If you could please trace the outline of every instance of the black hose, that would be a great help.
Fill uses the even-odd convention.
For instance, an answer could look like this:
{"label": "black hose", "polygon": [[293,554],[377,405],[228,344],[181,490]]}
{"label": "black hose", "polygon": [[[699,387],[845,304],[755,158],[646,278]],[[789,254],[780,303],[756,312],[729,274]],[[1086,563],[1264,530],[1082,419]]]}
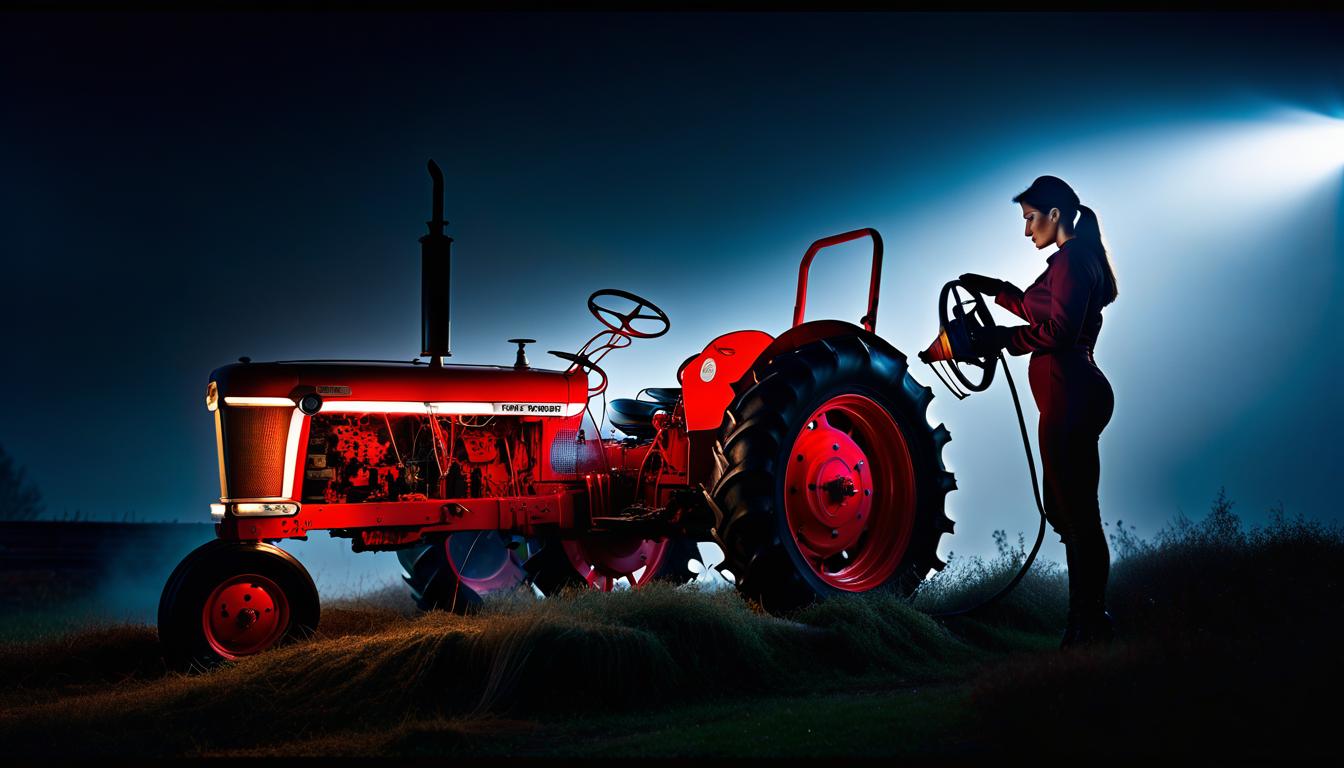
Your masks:
{"label": "black hose", "polygon": [[1004,587],[984,601],[966,608],[929,614],[932,618],[945,618],[966,615],[986,607],[995,603],[1014,589],[1026,575],[1038,553],[1044,538],[1047,521],[1041,497],[1033,456],[1017,391],[1007,361],[1001,351],[998,358],[1002,362],[1016,411],[1029,469],[1034,496],[1040,517],[1039,528],[1035,542],[1023,565],[1013,579]]}

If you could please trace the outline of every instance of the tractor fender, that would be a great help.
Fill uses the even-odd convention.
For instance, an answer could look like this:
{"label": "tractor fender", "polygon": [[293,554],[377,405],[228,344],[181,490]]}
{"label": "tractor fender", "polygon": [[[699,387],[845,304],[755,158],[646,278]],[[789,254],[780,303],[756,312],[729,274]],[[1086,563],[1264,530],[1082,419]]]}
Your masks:
{"label": "tractor fender", "polygon": [[682,386],[687,431],[715,430],[720,427],[725,411],[737,396],[762,378],[771,361],[782,353],[821,339],[843,336],[857,336],[866,343],[904,360],[906,356],[879,336],[857,325],[840,320],[824,319],[799,324],[775,338],[762,331],[750,330],[735,331],[720,336],[709,343],[701,353],[688,359],[678,370],[678,379]]}
{"label": "tractor fender", "polygon": [[782,353],[805,345],[821,339],[843,336],[856,336],[871,346],[879,348],[900,359],[907,360],[907,356],[884,339],[872,332],[852,323],[831,319],[822,319],[803,323],[787,330],[761,351],[749,372],[755,375],[751,380],[752,385],[765,375],[764,370],[772,360]]}
{"label": "tractor fender", "polygon": [[734,386],[753,366],[762,351],[775,341],[770,334],[756,330],[740,330],[727,333],[713,339],[702,352],[686,360],[678,369],[677,376],[681,385],[687,431],[716,430],[721,424],[725,410],[736,397]]}

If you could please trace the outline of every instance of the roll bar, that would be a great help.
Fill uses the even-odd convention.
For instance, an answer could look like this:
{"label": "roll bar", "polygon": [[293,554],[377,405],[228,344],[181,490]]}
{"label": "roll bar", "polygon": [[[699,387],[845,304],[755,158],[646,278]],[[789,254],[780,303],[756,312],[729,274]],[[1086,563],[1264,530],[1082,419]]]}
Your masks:
{"label": "roll bar", "polygon": [[813,259],[821,249],[851,241],[867,236],[871,238],[873,243],[873,252],[867,313],[860,319],[860,323],[868,332],[875,332],[879,295],[883,246],[880,234],[874,228],[864,228],[823,238],[813,242],[806,252],[800,265],[797,293],[792,327],[802,324],[805,311],[808,274]]}

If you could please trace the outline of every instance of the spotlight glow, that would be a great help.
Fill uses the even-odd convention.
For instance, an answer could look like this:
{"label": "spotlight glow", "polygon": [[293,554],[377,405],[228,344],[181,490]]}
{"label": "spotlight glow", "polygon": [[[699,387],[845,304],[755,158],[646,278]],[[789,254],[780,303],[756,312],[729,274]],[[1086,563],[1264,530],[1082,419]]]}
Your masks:
{"label": "spotlight glow", "polygon": [[1229,139],[1224,147],[1225,156],[1239,168],[1235,175],[1245,181],[1263,184],[1291,184],[1313,180],[1344,166],[1344,121],[1316,113],[1293,111],[1258,128]]}
{"label": "spotlight glow", "polygon": [[1285,148],[1290,148],[1294,163],[1299,163],[1306,170],[1321,168],[1328,170],[1344,165],[1344,121],[1322,116],[1314,116],[1314,120],[1284,129],[1280,140],[1285,142]]}

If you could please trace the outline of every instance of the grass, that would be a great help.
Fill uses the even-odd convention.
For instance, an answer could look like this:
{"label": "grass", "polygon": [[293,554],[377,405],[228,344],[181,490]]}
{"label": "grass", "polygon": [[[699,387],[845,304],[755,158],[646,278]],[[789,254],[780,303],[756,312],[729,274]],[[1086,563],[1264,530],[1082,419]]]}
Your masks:
{"label": "grass", "polygon": [[1179,519],[1149,543],[1118,527],[1110,597],[1123,640],[1106,649],[1055,651],[1066,607],[1067,576],[1053,563],[1036,568],[1013,594],[981,614],[938,622],[922,613],[962,605],[990,593],[1010,577],[1024,552],[1002,538],[999,558],[956,560],[908,601],[879,593],[827,601],[782,618],[765,615],[732,591],[705,593],[663,586],[617,593],[572,592],[540,602],[520,593],[491,600],[475,615],[414,614],[404,593],[388,589],[327,605],[319,636],[202,675],[184,676],[164,670],[152,626],[105,625],[35,641],[0,645],[0,739],[19,756],[363,755],[584,756],[988,756],[1010,749],[1114,757],[1275,757],[1323,754],[1340,667],[1335,648],[1344,596],[1339,586],[1344,540],[1340,530],[1277,512],[1268,526],[1245,531],[1221,492],[1208,517],[1198,523]]}

